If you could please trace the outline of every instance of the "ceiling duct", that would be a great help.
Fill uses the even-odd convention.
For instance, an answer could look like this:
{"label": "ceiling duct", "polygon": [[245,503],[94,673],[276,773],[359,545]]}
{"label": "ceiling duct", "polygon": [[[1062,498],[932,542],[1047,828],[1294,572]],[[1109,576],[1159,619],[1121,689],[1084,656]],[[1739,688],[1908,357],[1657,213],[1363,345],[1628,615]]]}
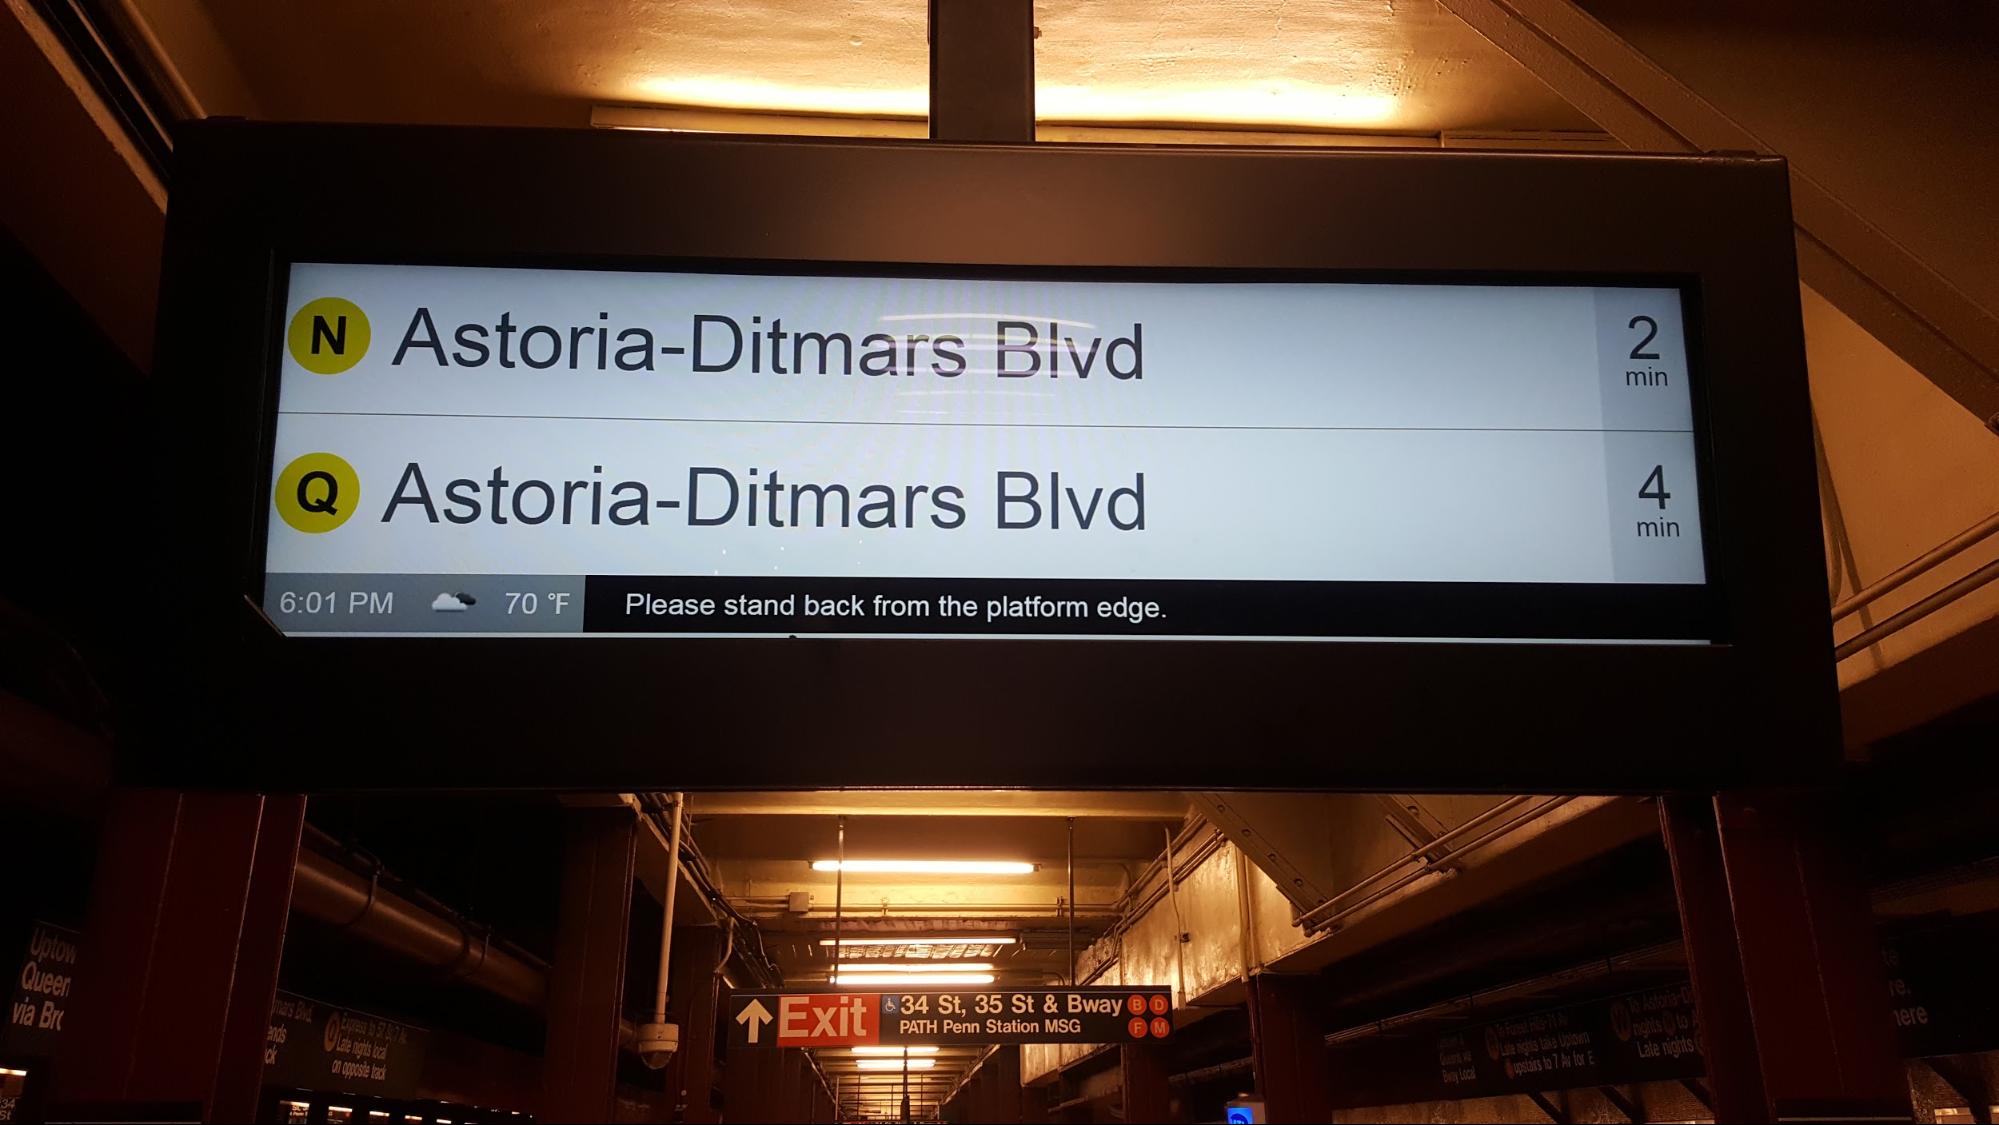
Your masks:
{"label": "ceiling duct", "polygon": [[545,1005],[548,970],[462,922],[383,886],[381,875],[361,875],[331,857],[307,848],[299,852],[291,906],[297,912],[339,928],[362,940],[436,969],[448,976],[537,1011]]}

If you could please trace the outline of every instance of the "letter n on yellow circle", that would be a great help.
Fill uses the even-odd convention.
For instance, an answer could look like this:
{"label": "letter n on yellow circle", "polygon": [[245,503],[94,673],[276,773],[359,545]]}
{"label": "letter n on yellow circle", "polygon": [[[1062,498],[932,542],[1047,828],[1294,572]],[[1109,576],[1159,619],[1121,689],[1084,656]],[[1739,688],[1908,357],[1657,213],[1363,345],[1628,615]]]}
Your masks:
{"label": "letter n on yellow circle", "polygon": [[287,331],[287,349],[294,360],[308,371],[323,375],[339,374],[352,368],[366,355],[371,339],[369,321],[358,305],[338,297],[323,297],[308,302],[293,316]]}

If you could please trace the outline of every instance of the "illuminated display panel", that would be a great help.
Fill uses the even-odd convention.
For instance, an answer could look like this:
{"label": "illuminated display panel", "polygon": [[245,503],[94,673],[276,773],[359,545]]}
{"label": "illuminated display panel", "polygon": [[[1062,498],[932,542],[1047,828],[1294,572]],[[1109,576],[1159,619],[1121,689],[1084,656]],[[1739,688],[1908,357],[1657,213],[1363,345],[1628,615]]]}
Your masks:
{"label": "illuminated display panel", "polygon": [[1679,289],[1641,286],[1380,284],[1327,282],[737,274],[301,263],[289,271],[266,543],[265,613],[287,634],[742,635],[1714,640],[1705,582],[1694,401]]}

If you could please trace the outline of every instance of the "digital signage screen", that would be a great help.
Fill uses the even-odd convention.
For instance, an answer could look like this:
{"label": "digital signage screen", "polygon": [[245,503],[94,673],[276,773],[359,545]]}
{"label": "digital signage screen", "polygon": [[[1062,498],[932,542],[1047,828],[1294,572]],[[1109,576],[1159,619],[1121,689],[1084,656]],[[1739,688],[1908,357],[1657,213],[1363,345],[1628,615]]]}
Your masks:
{"label": "digital signage screen", "polygon": [[288,270],[265,554],[264,610],[286,635],[548,635],[1581,640],[1711,642],[1719,638],[1706,587],[1694,399],[1680,289],[1651,286],[1406,284],[1225,280],[756,274],[297,263]]}
{"label": "digital signage screen", "polygon": [[132,782],[288,790],[524,787],[598,790],[879,786],[1281,788],[1584,793],[1705,789],[1806,780],[1838,763],[1837,705],[1786,167],[1768,158],[921,143],[202,121],[176,136],[156,361],[158,517],[131,594],[152,659],[121,732]]}

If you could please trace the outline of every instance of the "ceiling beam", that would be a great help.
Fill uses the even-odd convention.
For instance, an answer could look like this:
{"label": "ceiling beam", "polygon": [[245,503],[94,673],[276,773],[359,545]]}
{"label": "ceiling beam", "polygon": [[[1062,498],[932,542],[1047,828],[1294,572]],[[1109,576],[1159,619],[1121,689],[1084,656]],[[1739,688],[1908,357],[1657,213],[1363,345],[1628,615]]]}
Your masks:
{"label": "ceiling beam", "polygon": [[[1817,178],[1823,168],[1788,153],[1799,266],[1802,279],[1991,428],[1999,429],[1999,315],[1985,308]],[[1439,0],[1449,9],[1626,145],[1639,151],[1672,153],[1777,152],[1773,147],[1570,0]],[[1972,217],[1947,215],[1929,221],[1962,222]]]}
{"label": "ceiling beam", "polygon": [[[566,808],[628,807],[632,810],[639,824],[634,874],[638,883],[658,904],[665,901],[666,875],[669,868],[669,848],[666,834],[654,817],[648,814],[634,795],[620,793],[559,794],[557,801]],[[714,925],[719,923],[718,915],[683,866],[675,899],[675,925]]]}
{"label": "ceiling beam", "polygon": [[984,0],[980,3],[930,1],[928,8],[929,83],[929,138],[936,141],[1032,143],[1035,139],[1034,16],[1032,0]]}
{"label": "ceiling beam", "polygon": [[774,816],[892,815],[1032,817],[1087,817],[1140,820],[1179,820],[1188,812],[1187,796],[1176,791],[1096,792],[1015,790],[856,790],[831,791],[690,793],[689,812],[696,817],[765,815]]}

